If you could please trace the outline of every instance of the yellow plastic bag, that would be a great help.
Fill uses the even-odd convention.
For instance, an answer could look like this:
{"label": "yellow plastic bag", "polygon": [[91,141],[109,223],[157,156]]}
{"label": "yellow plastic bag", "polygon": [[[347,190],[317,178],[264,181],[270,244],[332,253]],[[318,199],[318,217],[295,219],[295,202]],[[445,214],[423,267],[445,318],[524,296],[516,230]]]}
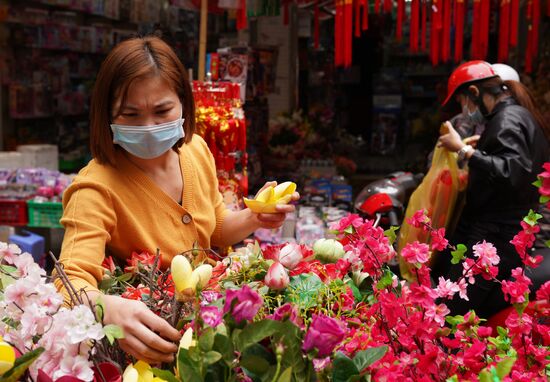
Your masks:
{"label": "yellow plastic bag", "polygon": [[[431,239],[430,233],[407,224],[407,219],[411,218],[418,210],[425,209],[434,229],[445,227],[447,230],[454,219],[453,214],[459,193],[466,188],[467,180],[467,171],[459,169],[457,163],[457,154],[453,153],[442,147],[436,147],[430,169],[417,189],[412,193],[399,234],[398,243],[398,254],[409,243],[416,241],[430,245]],[[412,271],[413,265],[406,262],[400,255],[399,261],[401,276],[405,279],[411,281],[416,278]],[[432,253],[428,266],[432,263],[435,253]]]}

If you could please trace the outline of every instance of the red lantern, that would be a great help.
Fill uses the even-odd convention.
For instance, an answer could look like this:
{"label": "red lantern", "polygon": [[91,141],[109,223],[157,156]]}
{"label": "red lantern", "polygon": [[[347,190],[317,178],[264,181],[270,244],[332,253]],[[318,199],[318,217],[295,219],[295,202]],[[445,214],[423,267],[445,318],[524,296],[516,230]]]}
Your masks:
{"label": "red lantern", "polygon": [[354,35],[356,37],[360,37],[361,35],[361,14],[360,10],[361,4],[361,0],[353,0],[354,5],[355,21],[354,26],[355,24]]}
{"label": "red lantern", "polygon": [[442,35],[442,39],[441,58],[443,62],[447,62],[450,58],[451,46],[451,0],[444,0],[440,3],[443,7],[441,13],[442,22],[441,27]]}

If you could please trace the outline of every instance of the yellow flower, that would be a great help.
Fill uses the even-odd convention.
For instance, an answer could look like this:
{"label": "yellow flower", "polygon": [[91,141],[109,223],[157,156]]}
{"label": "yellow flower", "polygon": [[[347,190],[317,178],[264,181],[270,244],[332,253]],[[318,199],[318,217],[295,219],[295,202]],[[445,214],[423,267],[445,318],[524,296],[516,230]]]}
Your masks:
{"label": "yellow flower", "polygon": [[208,264],[201,265],[194,270],[193,270],[191,265],[185,256],[181,255],[177,255],[172,259],[171,266],[171,271],[177,295],[180,300],[187,296],[188,297],[193,296],[197,288],[203,288],[209,281],[212,275],[212,266]]}
{"label": "yellow flower", "polygon": [[15,351],[11,345],[4,341],[0,335],[0,376],[2,375],[13,367],[15,360]]}
{"label": "yellow flower", "polygon": [[289,203],[296,188],[296,184],[292,182],[285,182],[274,187],[270,186],[261,191],[254,200],[244,198],[245,205],[251,210],[256,213],[277,213],[276,205]]}
{"label": "yellow flower", "polygon": [[154,376],[150,365],[143,361],[139,361],[134,364],[128,365],[123,374],[123,382],[164,382],[165,380]]}

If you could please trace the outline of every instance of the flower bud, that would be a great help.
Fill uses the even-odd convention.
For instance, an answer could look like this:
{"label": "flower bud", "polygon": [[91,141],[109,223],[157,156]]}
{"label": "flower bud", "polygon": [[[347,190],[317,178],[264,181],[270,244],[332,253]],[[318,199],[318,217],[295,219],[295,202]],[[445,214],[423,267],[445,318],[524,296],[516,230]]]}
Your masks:
{"label": "flower bud", "polygon": [[290,281],[289,276],[286,270],[283,265],[279,262],[275,262],[269,268],[264,280],[265,284],[271,289],[278,290],[286,288]]}
{"label": "flower bud", "polygon": [[175,286],[176,292],[182,292],[187,289],[194,289],[194,287],[192,275],[193,271],[191,265],[185,256],[181,255],[177,255],[172,259],[171,266],[171,272],[172,276]]}
{"label": "flower bud", "polygon": [[280,251],[278,256],[279,260],[287,269],[291,270],[295,268],[299,262],[303,260],[303,255],[300,246],[293,243],[291,243],[284,246]]}
{"label": "flower bud", "polygon": [[323,239],[325,238],[317,240],[314,244],[313,249],[316,258],[326,263],[335,263],[345,255],[345,251],[341,243],[333,239]]}
{"label": "flower bud", "polygon": [[208,283],[212,276],[212,266],[208,264],[203,264],[198,267],[192,272],[193,284],[193,288],[197,288],[201,289],[205,287]]}

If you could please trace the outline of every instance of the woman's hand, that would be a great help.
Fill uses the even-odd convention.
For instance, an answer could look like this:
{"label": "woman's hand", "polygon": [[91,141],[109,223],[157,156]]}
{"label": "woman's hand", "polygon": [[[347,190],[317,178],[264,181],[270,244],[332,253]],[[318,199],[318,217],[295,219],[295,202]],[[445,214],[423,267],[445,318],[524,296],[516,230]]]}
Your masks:
{"label": "woman's hand", "polygon": [[437,145],[439,147],[443,147],[452,152],[456,152],[460,150],[465,144],[460,136],[448,120],[444,125],[448,129],[448,133],[444,134],[440,136]]}
{"label": "woman's hand", "polygon": [[164,362],[168,363],[174,361],[174,355],[178,349],[178,344],[182,335],[166,321],[153,313],[143,302],[127,299],[117,296],[105,295],[101,297],[105,306],[105,313],[104,320],[106,324],[115,324],[122,328],[125,338],[118,340],[122,350],[133,356],[150,364],[154,364]]}
{"label": "woman's hand", "polygon": [[471,146],[475,149],[480,138],[480,135],[473,135],[473,136],[465,138],[463,141],[466,145],[470,145]]}
{"label": "woman's hand", "polygon": [[[257,218],[259,222],[261,228],[274,229],[281,227],[284,222],[286,218],[286,213],[291,213],[295,211],[295,206],[292,204],[279,204],[275,206],[277,211],[276,213],[263,213],[257,214]],[[272,181],[266,183],[258,192],[256,196],[262,191],[268,187],[272,186],[273,187],[277,186],[277,182]],[[294,192],[291,198],[291,202],[297,201],[301,198],[298,192]]]}

